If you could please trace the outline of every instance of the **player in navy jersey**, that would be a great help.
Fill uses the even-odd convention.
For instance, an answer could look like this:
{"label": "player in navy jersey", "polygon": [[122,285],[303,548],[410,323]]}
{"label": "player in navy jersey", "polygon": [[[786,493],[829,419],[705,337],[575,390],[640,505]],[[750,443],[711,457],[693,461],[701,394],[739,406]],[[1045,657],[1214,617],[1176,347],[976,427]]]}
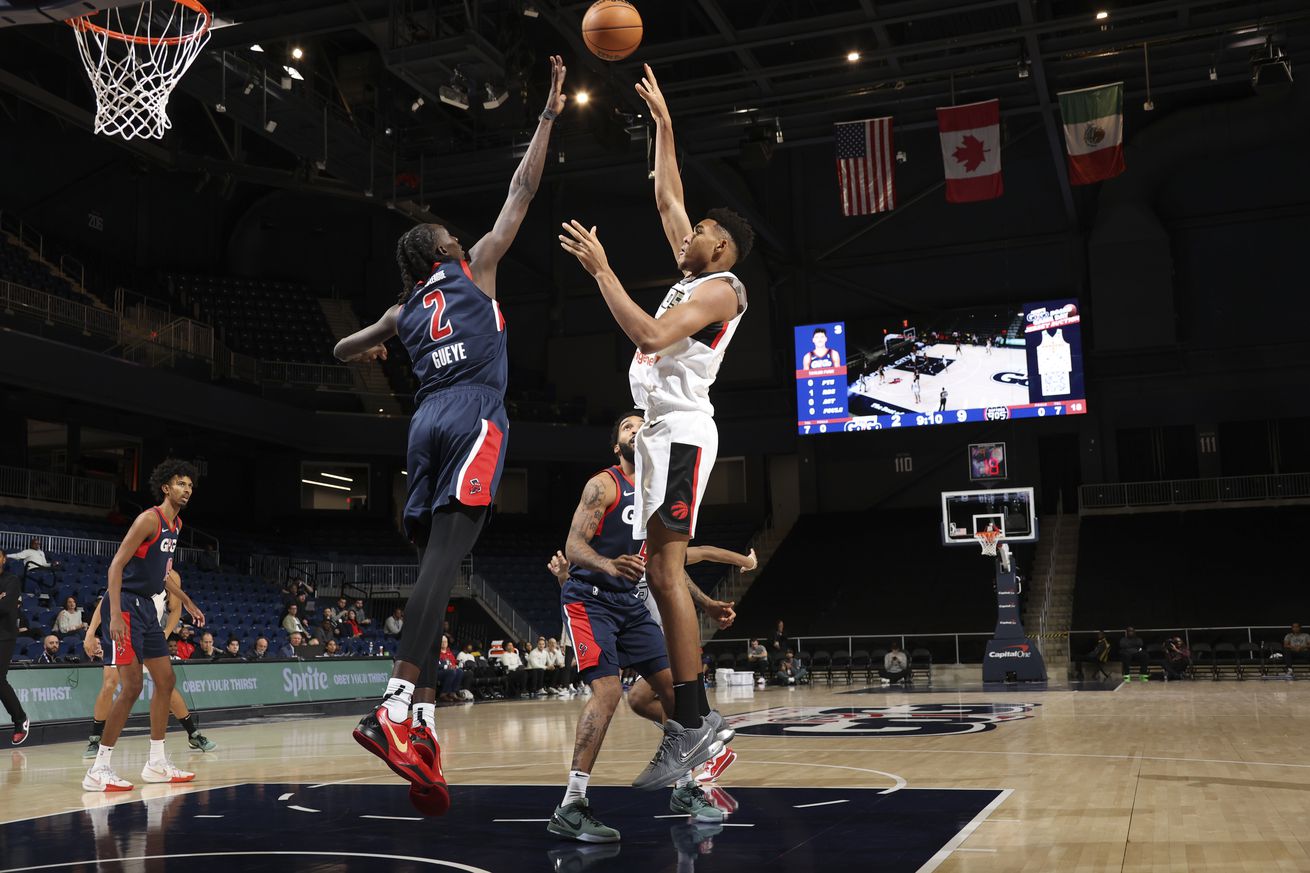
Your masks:
{"label": "player in navy jersey", "polygon": [[694,605],[683,583],[687,544],[694,537],[700,504],[718,452],[718,434],[709,393],[728,347],[748,305],[745,284],[730,270],[749,255],[755,235],[748,222],[729,209],[713,209],[693,226],[686,211],[669,109],[649,65],[636,89],[647,104],[656,128],[654,191],[661,222],[681,277],[671,288],[653,317],[633,300],[611,269],[596,230],[575,221],[564,224],[559,243],[593,276],[615,321],[637,349],[628,373],[635,406],[645,411],[645,423],[635,443],[638,533],[647,539],[649,586],[662,614],[675,687],[675,718],[666,722],[660,748],[633,786],[650,790],[672,782],[684,770],[712,758],[715,730],[703,720],[699,698],[700,642]]}
{"label": "player in navy jersey", "polygon": [[110,618],[101,627],[110,664],[118,668],[118,677],[122,690],[108,713],[96,758],[83,780],[83,789],[92,792],[128,791],[134,786],[113,772],[111,759],[116,743],[143,686],[143,666],[149,670],[154,686],[150,708],[150,754],[141,776],[145,782],[179,783],[192,781],[196,774],[178,769],[166,758],[164,741],[175,678],[154,598],[164,592],[167,574],[171,571],[182,523],[178,513],[188,505],[197,475],[195,468],[185,461],[169,458],[156,467],[150,476],[150,488],[163,502],[137,516],[109,565],[107,590],[98,609]]}
{"label": "player in navy jersey", "polygon": [[459,240],[440,224],[419,225],[401,236],[396,253],[403,283],[400,298],[376,323],[338,342],[334,352],[343,362],[386,359],[386,341],[397,336],[407,350],[420,386],[409,431],[407,466],[409,491],[404,514],[406,533],[420,550],[418,579],[405,607],[406,625],[385,697],[357,726],[353,737],[411,783],[410,799],[422,813],[442,815],[449,805],[435,728],[435,659],[431,657],[460,564],[475,543],[492,502],[502,471],[508,425],[503,401],[507,377],[506,325],[496,301],[496,268],[515,237],[540,182],[553,123],[565,106],[563,60],[552,56],[550,91],[535,133],[511,181],[509,194],[491,231],[465,254]]}

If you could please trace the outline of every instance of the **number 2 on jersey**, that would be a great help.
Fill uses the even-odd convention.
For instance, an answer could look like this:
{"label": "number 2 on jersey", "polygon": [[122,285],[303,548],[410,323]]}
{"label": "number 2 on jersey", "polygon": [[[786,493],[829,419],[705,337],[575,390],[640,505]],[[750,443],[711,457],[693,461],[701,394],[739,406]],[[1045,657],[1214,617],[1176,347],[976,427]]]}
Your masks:
{"label": "number 2 on jersey", "polygon": [[423,304],[425,308],[435,307],[430,324],[430,338],[434,341],[440,341],[448,337],[453,333],[453,329],[447,320],[443,324],[443,318],[446,302],[442,290],[434,290],[427,293],[423,298]]}

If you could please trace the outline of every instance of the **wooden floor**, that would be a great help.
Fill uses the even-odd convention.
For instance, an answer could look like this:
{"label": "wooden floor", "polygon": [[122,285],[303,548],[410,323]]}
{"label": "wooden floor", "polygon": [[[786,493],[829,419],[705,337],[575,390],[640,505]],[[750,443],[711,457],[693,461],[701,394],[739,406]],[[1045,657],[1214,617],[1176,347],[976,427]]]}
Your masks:
{"label": "wooden floor", "polygon": [[[990,873],[994,871],[1310,871],[1310,683],[1271,681],[1136,683],[1112,691],[993,691],[844,694],[845,688],[772,689],[715,703],[742,728],[733,745],[740,757],[721,782],[726,789],[802,787],[897,789],[992,789],[1006,792],[920,869]],[[272,720],[205,728],[221,749],[206,755],[186,750],[183,732],[169,733],[174,762],[197,771],[197,781],[176,791],[205,791],[241,783],[398,784],[398,780],[349,738],[354,717]],[[453,785],[494,784],[561,786],[569,764],[575,719],[583,704],[579,698],[444,707],[437,713],[447,775]],[[82,744],[62,744],[4,752],[0,765],[0,823],[84,810]],[[657,731],[622,707],[592,778],[592,786],[625,786],[646,763],[657,741]],[[138,732],[120,742],[115,769],[135,779],[146,754],[145,737]],[[851,850],[842,854],[843,869],[883,869]],[[93,802],[141,803],[141,790]],[[865,713],[818,713],[851,708],[872,710]],[[751,731],[778,731],[779,735],[747,735]],[[713,869],[734,869],[719,858]]]}

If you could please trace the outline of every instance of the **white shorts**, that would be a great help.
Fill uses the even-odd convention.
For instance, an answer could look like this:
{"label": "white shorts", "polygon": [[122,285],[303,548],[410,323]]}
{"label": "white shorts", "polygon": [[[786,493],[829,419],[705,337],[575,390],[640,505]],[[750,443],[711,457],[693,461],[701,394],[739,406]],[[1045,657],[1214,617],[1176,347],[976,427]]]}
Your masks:
{"label": "white shorts", "polygon": [[156,608],[157,618],[161,629],[164,624],[164,619],[166,612],[166,592],[161,592],[151,597],[154,602]]}
{"label": "white shorts", "polygon": [[647,579],[644,577],[636,584],[635,593],[638,599],[642,601],[656,625],[662,630],[662,620],[658,605],[652,593],[651,593]]}
{"label": "white shorts", "polygon": [[636,512],[634,538],[646,539],[649,520],[657,512],[666,529],[693,537],[706,485],[717,457],[718,433],[713,417],[702,412],[674,412],[646,422],[639,432],[635,444],[635,470],[638,487],[634,503]]}

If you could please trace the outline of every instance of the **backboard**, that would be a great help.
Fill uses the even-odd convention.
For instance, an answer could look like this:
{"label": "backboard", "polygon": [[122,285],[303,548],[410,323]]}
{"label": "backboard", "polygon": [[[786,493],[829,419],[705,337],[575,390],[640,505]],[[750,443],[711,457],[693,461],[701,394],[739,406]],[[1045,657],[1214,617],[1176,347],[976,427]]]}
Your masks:
{"label": "backboard", "polygon": [[988,529],[989,524],[1003,531],[1005,543],[1036,542],[1038,535],[1033,487],[942,492],[942,538],[945,545],[978,545],[974,533]]}

